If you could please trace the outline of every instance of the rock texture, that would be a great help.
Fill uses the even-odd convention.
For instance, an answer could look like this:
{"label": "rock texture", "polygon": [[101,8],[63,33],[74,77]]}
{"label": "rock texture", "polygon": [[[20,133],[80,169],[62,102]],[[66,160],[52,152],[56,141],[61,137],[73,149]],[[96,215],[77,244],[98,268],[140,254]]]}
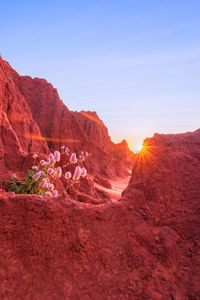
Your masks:
{"label": "rock texture", "polygon": [[106,187],[104,188],[112,189],[112,187],[111,183],[107,180],[103,178],[102,178],[98,175],[97,174],[94,178],[94,182],[98,183],[96,184],[101,184],[99,185]]}
{"label": "rock texture", "polygon": [[177,299],[200,299],[200,221],[199,217],[200,207],[200,130],[195,132],[177,135],[156,135],[151,139],[146,140],[145,151],[138,156],[129,184],[122,197],[118,202],[98,205],[81,203],[63,197],[58,199],[8,194],[1,194],[0,199],[0,242],[0,276],[1,280],[0,293],[0,299],[47,299],[51,300],[62,299],[123,299],[156,299],[160,300]]}
{"label": "rock texture", "polygon": [[109,152],[111,148],[112,142],[108,132],[108,130],[102,121],[101,121],[96,112],[84,111],[80,111],[82,112],[73,112],[74,117],[75,116],[78,123],[88,138],[95,143],[98,147],[104,151]]}

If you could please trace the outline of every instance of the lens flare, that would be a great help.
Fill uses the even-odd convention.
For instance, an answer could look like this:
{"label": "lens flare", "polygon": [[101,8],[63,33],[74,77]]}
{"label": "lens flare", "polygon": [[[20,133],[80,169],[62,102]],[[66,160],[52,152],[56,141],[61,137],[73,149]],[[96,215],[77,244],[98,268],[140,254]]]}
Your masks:
{"label": "lens flare", "polygon": [[35,140],[44,140],[52,142],[61,143],[79,143],[80,141],[76,139],[62,139],[52,138],[46,137],[39,135],[32,134],[26,133],[23,135],[27,138]]}

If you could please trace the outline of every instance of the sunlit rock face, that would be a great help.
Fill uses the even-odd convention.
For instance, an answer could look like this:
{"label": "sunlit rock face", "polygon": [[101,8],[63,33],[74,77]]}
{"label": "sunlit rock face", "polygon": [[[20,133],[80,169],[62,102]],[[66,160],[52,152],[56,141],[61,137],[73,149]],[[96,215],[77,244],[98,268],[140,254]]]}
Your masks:
{"label": "sunlit rock face", "polygon": [[138,157],[128,186],[120,200],[114,203],[96,205],[81,203],[68,198],[57,198],[59,199],[7,194],[0,194],[0,233],[1,239],[0,248],[1,282],[0,299],[160,299],[198,299],[200,294],[199,282],[200,274],[199,262],[200,258],[199,244],[200,238],[200,221],[199,217],[200,205],[200,130],[195,132],[179,135],[156,135],[151,139],[147,140],[144,150]]}

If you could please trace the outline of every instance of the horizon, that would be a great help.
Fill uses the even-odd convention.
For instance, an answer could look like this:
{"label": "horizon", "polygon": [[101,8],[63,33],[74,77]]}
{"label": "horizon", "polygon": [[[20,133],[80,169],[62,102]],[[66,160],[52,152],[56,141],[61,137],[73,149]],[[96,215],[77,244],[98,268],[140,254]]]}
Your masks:
{"label": "horizon", "polygon": [[114,1],[97,3],[90,1],[76,1],[68,4],[64,1],[58,1],[54,3],[50,1],[36,1],[27,3],[23,0],[18,2],[8,1],[2,4],[2,16],[0,22],[0,51],[3,59],[7,60],[20,75],[43,78],[50,82],[58,91],[60,97],[69,109],[78,111],[85,110],[96,111],[107,127],[112,140],[117,143],[126,138],[131,150],[136,150],[137,144],[141,144],[143,139],[151,136],[155,133],[176,133],[193,131],[199,128],[200,99],[200,42],[198,37],[200,32],[200,24],[199,15],[200,3],[196,1],[181,1],[161,3],[157,0],[150,4],[147,0],[139,4],[134,1],[118,1],[117,5]]}

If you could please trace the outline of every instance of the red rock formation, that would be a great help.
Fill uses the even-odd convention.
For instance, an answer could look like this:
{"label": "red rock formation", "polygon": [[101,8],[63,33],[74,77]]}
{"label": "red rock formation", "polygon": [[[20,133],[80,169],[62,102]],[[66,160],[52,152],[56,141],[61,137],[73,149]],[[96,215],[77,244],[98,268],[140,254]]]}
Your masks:
{"label": "red rock formation", "polygon": [[104,205],[96,205],[81,203],[65,198],[54,199],[35,196],[17,196],[10,194],[1,194],[0,199],[1,214],[0,221],[0,276],[1,280],[0,293],[0,299],[124,299],[198,299],[200,295],[200,287],[199,283],[200,273],[200,221],[199,217],[200,205],[200,130],[195,132],[179,135],[155,135],[153,139],[148,139],[145,151],[138,159],[133,171],[130,182],[122,197],[118,202]]}
{"label": "red rock formation", "polygon": [[37,78],[32,79],[31,77],[27,76],[21,76],[13,70],[11,70],[15,82],[20,92],[25,98],[31,110],[34,119],[40,128],[42,135],[45,137],[50,149],[58,149],[61,145],[70,143],[72,149],[76,148],[76,143],[81,144],[84,139],[88,139],[84,135],[74,116],[68,109],[60,99],[57,90],[49,83],[46,80]]}
{"label": "red rock formation", "polygon": [[[48,153],[48,148],[46,142],[41,137],[40,130],[38,126],[34,121],[29,107],[23,96],[18,90],[9,71],[11,68],[7,62],[3,61],[0,56],[0,181],[8,177],[8,171],[20,171],[23,167],[24,161],[29,152],[37,152]],[[40,137],[39,141],[31,138],[32,136],[36,136]]]}
{"label": "red rock formation", "polygon": [[[72,150],[79,151],[83,150],[91,152],[92,156],[90,160],[87,164],[87,167],[90,173],[98,173],[104,176],[110,177],[127,175],[127,169],[131,166],[133,161],[132,156],[132,152],[128,149],[128,145],[124,148],[119,149],[119,145],[112,142],[108,134],[108,130],[95,112],[71,112],[60,99],[56,89],[44,79],[35,78],[33,79],[28,76],[21,76],[9,66],[9,64],[5,62],[9,76],[13,78],[13,82],[15,86],[24,97],[32,113],[33,118],[39,127],[42,135],[46,141],[51,151],[57,149],[63,144],[67,145]],[[31,138],[37,140],[38,136],[32,134]]]}
{"label": "red rock formation", "polygon": [[111,150],[112,155],[118,159],[119,161],[123,161],[126,165],[128,168],[132,168],[134,162],[136,158],[136,155],[130,150],[128,145],[125,139],[121,143],[115,144],[112,143]]}
{"label": "red rock formation", "polygon": [[[118,152],[114,153],[113,149],[118,149],[118,145],[114,144],[109,137],[107,128],[94,112],[71,112],[60,99],[56,89],[44,79],[33,78],[26,76],[21,76],[5,61],[1,59],[0,62],[1,73],[0,78],[0,94],[1,116],[0,141],[1,147],[0,151],[1,155],[0,166],[0,187],[9,178],[12,173],[16,173],[20,177],[24,177],[24,173],[33,165],[32,153],[36,152],[42,155],[49,152],[48,146],[52,150],[59,149],[60,145],[67,144],[71,149],[79,152],[83,149],[92,153],[92,155],[86,163],[87,170],[93,174],[100,174],[104,177],[110,177],[126,175],[128,158],[125,153],[127,149],[123,149],[124,156],[119,157]],[[96,199],[103,197],[109,199],[108,195],[100,193],[93,187],[89,189],[83,185],[87,192],[91,196]],[[62,182],[58,181],[55,186],[60,192],[63,187]],[[82,194],[75,197],[84,199],[83,189]]]}

